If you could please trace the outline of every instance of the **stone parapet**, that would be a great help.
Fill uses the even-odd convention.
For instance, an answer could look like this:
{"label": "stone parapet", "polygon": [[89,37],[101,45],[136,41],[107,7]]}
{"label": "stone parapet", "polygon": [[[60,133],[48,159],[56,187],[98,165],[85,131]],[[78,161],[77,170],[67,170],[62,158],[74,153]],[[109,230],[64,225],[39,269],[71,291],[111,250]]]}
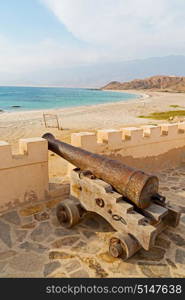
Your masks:
{"label": "stone parapet", "polygon": [[[138,127],[134,127],[120,128],[119,130],[111,129],[99,130],[95,133],[89,132],[73,133],[71,137],[71,141],[72,145],[77,146],[90,151],[103,154],[116,156],[120,158],[124,158],[129,157],[133,159],[154,158],[156,159],[160,156],[169,153],[175,149],[178,150],[185,148],[185,122],[180,123],[170,124],[162,124],[158,126],[149,125]],[[184,159],[184,153],[182,150],[179,157],[179,150],[176,154],[172,154],[173,156],[177,154],[179,158],[182,162]]]}
{"label": "stone parapet", "polygon": [[0,142],[0,211],[16,206],[17,204],[33,202],[40,201],[44,200],[48,192],[48,152],[47,141],[41,138],[30,138],[28,139],[21,139],[19,142],[19,154],[13,154],[12,152],[11,145],[5,142]]}

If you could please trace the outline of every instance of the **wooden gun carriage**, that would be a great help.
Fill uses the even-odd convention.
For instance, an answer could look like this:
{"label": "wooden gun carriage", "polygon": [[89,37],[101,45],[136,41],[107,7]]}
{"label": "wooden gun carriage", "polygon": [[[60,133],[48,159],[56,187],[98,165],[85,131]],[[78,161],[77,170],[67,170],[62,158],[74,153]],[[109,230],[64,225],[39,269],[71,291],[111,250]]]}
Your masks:
{"label": "wooden gun carriage", "polygon": [[157,177],[146,173],[142,171],[131,168],[116,160],[113,160],[105,156],[93,153],[57,140],[52,134],[47,133],[42,137],[48,140],[48,148],[77,167],[71,171],[70,194],[70,198],[63,201],[57,206],[57,217],[62,226],[69,228],[79,223],[86,213],[90,211],[99,214],[111,224],[115,231],[109,241],[109,251],[112,256],[127,259],[136,253],[139,249],[143,248],[147,250],[154,246],[157,235],[168,226],[176,227],[179,223],[180,215],[178,208],[167,203],[165,198],[158,193],[159,182]]}

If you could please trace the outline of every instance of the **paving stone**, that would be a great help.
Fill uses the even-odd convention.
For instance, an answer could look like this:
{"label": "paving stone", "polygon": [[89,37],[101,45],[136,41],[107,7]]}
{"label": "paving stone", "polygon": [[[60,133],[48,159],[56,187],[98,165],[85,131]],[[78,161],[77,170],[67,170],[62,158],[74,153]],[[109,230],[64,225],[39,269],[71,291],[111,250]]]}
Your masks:
{"label": "paving stone", "polygon": [[178,246],[185,246],[185,241],[180,235],[170,231],[166,230],[165,233],[170,239],[172,241]]}
{"label": "paving stone", "polygon": [[121,259],[117,259],[117,263],[113,264],[115,265],[110,264],[109,271],[110,269],[112,273],[113,271],[114,277],[116,273],[117,275],[117,277],[140,277],[141,275],[141,273],[137,267],[137,264],[132,262],[132,260],[130,259],[126,261],[124,261]]}
{"label": "paving stone", "polygon": [[90,231],[83,231],[83,235],[84,234],[87,239],[88,237],[88,239],[92,237],[96,237],[96,234],[94,232]]}
{"label": "paving stone", "polygon": [[56,218],[56,207],[52,207],[54,208],[49,208],[50,214],[50,216],[55,216]]}
{"label": "paving stone", "polygon": [[28,223],[21,226],[22,229],[32,229],[36,227],[37,223],[35,222],[30,222],[32,223]]}
{"label": "paving stone", "polygon": [[142,273],[146,276],[152,278],[162,278],[171,277],[170,270],[169,266],[168,266],[165,264],[153,264],[149,263],[139,262],[138,265]]}
{"label": "paving stone", "polygon": [[168,181],[170,181],[174,182],[179,180],[179,177],[168,177]]}
{"label": "paving stone", "polygon": [[19,225],[21,224],[21,220],[17,212],[17,211],[14,210],[14,211],[9,212],[3,215],[2,218],[6,221],[10,223],[15,225]]}
{"label": "paving stone", "polygon": [[177,186],[172,186],[171,189],[175,190],[179,190],[181,188]]}
{"label": "paving stone", "polygon": [[65,273],[61,272],[58,272],[53,274],[49,277],[54,278],[68,278],[68,277]]}
{"label": "paving stone", "polygon": [[66,270],[68,271],[66,272],[70,272],[69,273],[74,271],[80,268],[81,268],[81,264],[80,263],[77,259],[74,259],[64,265]]}
{"label": "paving stone", "polygon": [[45,241],[45,243],[49,243],[49,244],[55,240],[56,238],[56,236],[52,235],[50,235]]}
{"label": "paving stone", "polygon": [[26,230],[15,230],[16,240],[19,242],[24,242],[22,241],[26,238],[27,232]]}
{"label": "paving stone", "polygon": [[[46,207],[50,209],[51,208],[55,208],[57,204],[59,204],[61,201],[61,199],[54,199],[46,202]],[[55,210],[56,212],[56,209]]]}
{"label": "paving stone", "polygon": [[165,187],[160,187],[160,190],[163,191],[169,191],[170,190],[169,187],[163,186]]}
{"label": "paving stone", "polygon": [[102,247],[106,246],[105,245],[105,242],[101,241],[97,239],[98,240],[92,240],[92,243],[91,241],[87,243],[86,250],[88,254],[93,254],[97,255],[99,251],[102,251]]}
{"label": "paving stone", "polygon": [[9,248],[0,238],[0,252],[3,252],[9,250]]}
{"label": "paving stone", "polygon": [[175,171],[174,172],[173,171],[171,175],[174,176],[179,176],[181,174],[179,172]]}
{"label": "paving stone", "polygon": [[180,172],[180,176],[181,175],[185,176],[185,172]]}
{"label": "paving stone", "polygon": [[9,251],[1,252],[0,253],[0,260],[3,260],[8,259],[13,256],[16,255],[16,251],[12,250],[7,250]]}
{"label": "paving stone", "polygon": [[51,224],[55,227],[61,227],[61,225],[58,220],[56,216],[55,215],[52,219],[51,217]]}
{"label": "paving stone", "polygon": [[10,230],[11,230],[10,225],[3,223],[5,222],[0,221],[0,238],[7,246],[11,248],[12,247],[12,243],[11,239]]}
{"label": "paving stone", "polygon": [[33,215],[29,215],[31,216],[27,216],[21,217],[21,221],[22,225],[28,224],[33,222],[34,220],[33,219]]}
{"label": "paving stone", "polygon": [[28,216],[33,215],[42,211],[43,209],[44,211],[44,204],[35,204],[37,205],[30,206],[26,208],[20,210],[19,212],[21,216]]}
{"label": "paving stone", "polygon": [[57,228],[55,231],[55,235],[60,237],[68,235],[66,236],[77,235],[79,234],[78,231],[65,229],[63,228]]}
{"label": "paving stone", "polygon": [[3,273],[7,264],[7,262],[0,262],[0,273]]}
{"label": "paving stone", "polygon": [[40,244],[34,243],[32,243],[27,241],[19,245],[19,248],[23,249],[27,251],[35,251],[37,253],[41,254],[48,250],[49,249],[45,246]]}
{"label": "paving stone", "polygon": [[95,258],[84,258],[83,260],[87,265],[88,263],[88,267],[93,270],[95,271],[95,277],[99,278],[103,278],[108,277],[108,274],[103,268],[97,261]]}
{"label": "paving stone", "polygon": [[181,264],[185,264],[185,251],[181,249],[177,249],[176,252],[176,257],[175,258],[176,262]]}
{"label": "paving stone", "polygon": [[47,220],[50,218],[49,214],[46,212],[41,212],[43,213],[39,213],[34,215],[34,219],[40,222]]}
{"label": "paving stone", "polygon": [[185,223],[185,216],[184,216],[182,217],[181,218],[181,222]]}
{"label": "paving stone", "polygon": [[49,223],[50,222],[43,222],[39,224],[33,231],[30,236],[30,238],[34,241],[40,242],[44,241],[52,232],[52,229]]}
{"label": "paving stone", "polygon": [[87,243],[83,241],[79,241],[75,246],[71,248],[72,251],[87,252]]}
{"label": "paving stone", "polygon": [[83,269],[81,269],[75,272],[71,273],[70,272],[70,277],[73,278],[89,278],[89,274]]}
{"label": "paving stone", "polygon": [[171,259],[167,258],[166,258],[166,260],[169,266],[173,268],[174,269],[178,268],[177,267],[173,261]]}
{"label": "paving stone", "polygon": [[155,244],[156,246],[161,247],[165,249],[168,249],[169,248],[171,243],[169,243],[171,242],[167,240],[162,238],[163,237],[158,236],[156,239]]}
{"label": "paving stone", "polygon": [[112,263],[117,261],[117,258],[115,258],[107,252],[105,252],[98,255],[99,258],[107,263],[111,263],[112,265]]}
{"label": "paving stone", "polygon": [[56,261],[58,262],[51,262],[45,265],[44,268],[44,273],[43,271],[44,277],[46,277],[52,273],[56,270],[61,267],[61,266],[60,262]]}
{"label": "paving stone", "polygon": [[156,261],[161,261],[159,260],[163,259],[165,252],[165,250],[161,248],[156,247],[152,247],[149,251],[147,251],[143,249],[139,250],[135,255],[134,258],[137,260]]}
{"label": "paving stone", "polygon": [[185,207],[180,205],[177,206],[180,208],[180,212],[185,214]]}
{"label": "paving stone", "polygon": [[59,248],[63,246],[71,246],[76,242],[79,240],[79,236],[72,236],[70,237],[64,237],[63,239],[59,239],[52,243],[51,246],[54,248]]}
{"label": "paving stone", "polygon": [[43,255],[39,255],[39,256],[33,253],[29,252],[30,253],[22,253],[13,257],[9,263],[9,266],[14,270],[18,271],[22,271],[26,273],[35,272],[39,271],[43,268],[43,264],[44,264],[46,259]]}
{"label": "paving stone", "polygon": [[74,255],[61,251],[51,251],[49,254],[49,259],[53,259],[51,260],[58,259],[66,259],[73,258],[74,256]]}
{"label": "paving stone", "polygon": [[29,272],[29,273],[21,271],[15,272],[15,270],[11,270],[13,269],[10,270],[6,270],[5,274],[4,272],[3,274],[3,278],[22,278],[20,279],[25,278],[41,278],[43,277],[42,273],[38,271],[33,273]]}

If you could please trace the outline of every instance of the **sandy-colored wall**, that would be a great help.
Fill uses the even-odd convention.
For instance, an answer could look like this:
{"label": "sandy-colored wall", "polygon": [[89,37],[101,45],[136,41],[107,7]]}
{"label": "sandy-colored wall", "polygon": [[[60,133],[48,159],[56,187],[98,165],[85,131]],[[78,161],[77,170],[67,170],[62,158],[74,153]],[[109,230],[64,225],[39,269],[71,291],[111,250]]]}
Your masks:
{"label": "sandy-colored wall", "polygon": [[149,171],[158,171],[165,168],[171,167],[175,167],[183,162],[185,158],[185,122],[181,123],[175,124],[163,124],[159,126],[149,126],[122,128],[119,130],[110,129],[104,130],[98,130],[96,134],[94,133],[83,132],[79,133],[73,133],[71,137],[71,144],[96,153],[101,153],[122,161],[134,167]]}
{"label": "sandy-colored wall", "polygon": [[19,154],[14,155],[9,144],[5,142],[0,142],[0,211],[16,206],[17,204],[24,203],[35,202],[44,200],[48,192],[48,158],[47,141],[43,139],[39,138],[31,138],[29,139],[23,139],[19,141]]}

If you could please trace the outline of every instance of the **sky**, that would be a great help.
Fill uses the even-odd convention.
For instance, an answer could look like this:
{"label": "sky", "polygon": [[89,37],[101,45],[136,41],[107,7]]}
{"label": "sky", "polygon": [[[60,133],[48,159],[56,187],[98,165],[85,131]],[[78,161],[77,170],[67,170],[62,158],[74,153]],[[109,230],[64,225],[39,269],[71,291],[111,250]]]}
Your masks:
{"label": "sky", "polygon": [[72,77],[78,76],[77,69],[84,67],[123,62],[128,60],[143,59],[147,59],[151,57],[161,57],[171,55],[185,55],[185,0],[179,0],[59,0],[8,0],[4,1],[0,0],[0,84],[14,84],[49,83],[54,84],[57,80],[57,76],[64,76],[65,72],[71,72]]}

